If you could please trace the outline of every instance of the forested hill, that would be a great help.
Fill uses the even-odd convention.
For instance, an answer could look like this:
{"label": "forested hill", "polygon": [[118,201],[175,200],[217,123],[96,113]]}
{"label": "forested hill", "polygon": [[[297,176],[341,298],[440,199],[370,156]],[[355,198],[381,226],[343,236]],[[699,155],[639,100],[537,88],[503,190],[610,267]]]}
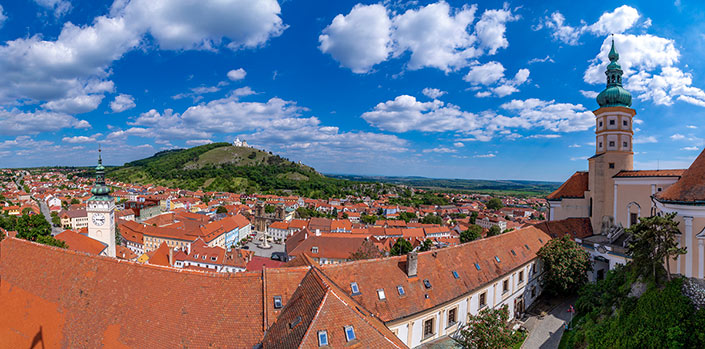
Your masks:
{"label": "forested hill", "polygon": [[192,190],[264,193],[290,192],[309,197],[325,197],[347,193],[366,192],[371,185],[364,183],[357,183],[345,180],[325,177],[310,167],[294,162],[271,153],[248,147],[236,147],[229,143],[213,143],[186,149],[170,150],[159,152],[150,157],[127,163],[123,166],[109,169],[107,174],[109,178],[129,183],[153,184]]}

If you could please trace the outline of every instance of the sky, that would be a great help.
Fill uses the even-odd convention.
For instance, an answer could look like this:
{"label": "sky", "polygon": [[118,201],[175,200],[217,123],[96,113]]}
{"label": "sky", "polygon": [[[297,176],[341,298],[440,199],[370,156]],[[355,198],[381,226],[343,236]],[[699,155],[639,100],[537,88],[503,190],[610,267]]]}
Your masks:
{"label": "sky", "polygon": [[587,169],[587,158],[595,153],[594,123],[595,97],[604,87],[604,74],[612,33],[624,73],[625,88],[632,93],[635,111],[634,159],[636,169],[686,168],[705,146],[705,60],[705,5],[697,1],[574,2],[558,1],[525,2],[395,1],[372,2],[276,0],[125,0],[105,1],[49,0],[0,0],[0,167],[95,165],[99,143],[105,164],[116,165],[149,156],[161,150],[244,139],[251,145],[309,165],[324,173],[486,179],[566,180],[574,171]]}

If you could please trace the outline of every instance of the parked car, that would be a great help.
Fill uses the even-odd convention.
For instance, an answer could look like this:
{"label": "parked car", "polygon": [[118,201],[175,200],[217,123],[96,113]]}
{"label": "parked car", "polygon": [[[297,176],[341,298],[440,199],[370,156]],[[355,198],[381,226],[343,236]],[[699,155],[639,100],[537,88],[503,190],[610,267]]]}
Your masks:
{"label": "parked car", "polygon": [[251,248],[249,246],[245,245],[239,248],[248,250]]}

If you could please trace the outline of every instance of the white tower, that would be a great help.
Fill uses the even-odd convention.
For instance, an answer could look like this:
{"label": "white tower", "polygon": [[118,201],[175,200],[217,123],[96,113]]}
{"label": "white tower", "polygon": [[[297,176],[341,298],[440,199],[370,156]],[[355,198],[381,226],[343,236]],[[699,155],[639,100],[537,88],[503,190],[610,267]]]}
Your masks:
{"label": "white tower", "polygon": [[116,208],[114,199],[109,194],[111,189],[105,185],[105,170],[102,164],[102,160],[99,148],[99,156],[98,165],[96,168],[96,181],[94,186],[91,190],[92,196],[87,202],[88,228],[88,237],[99,241],[108,246],[103,254],[112,257],[116,257],[116,243],[115,210]]}

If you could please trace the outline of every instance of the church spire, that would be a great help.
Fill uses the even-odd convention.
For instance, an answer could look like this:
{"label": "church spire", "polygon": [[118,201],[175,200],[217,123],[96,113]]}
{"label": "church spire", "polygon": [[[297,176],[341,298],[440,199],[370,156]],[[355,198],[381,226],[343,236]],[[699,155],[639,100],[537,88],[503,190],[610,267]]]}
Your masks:
{"label": "church spire", "polygon": [[102,163],[102,151],[99,145],[98,156],[98,164],[95,169],[96,171],[96,180],[94,186],[91,190],[91,193],[94,195],[92,199],[109,198],[110,188],[105,185],[105,169]]}
{"label": "church spire", "polygon": [[618,106],[625,107],[631,107],[632,97],[630,93],[622,87],[622,76],[623,72],[618,62],[619,58],[619,54],[615,47],[614,38],[612,38],[611,47],[608,56],[610,62],[607,66],[605,73],[607,79],[606,84],[606,88],[598,95],[596,99],[600,107],[614,107]]}

